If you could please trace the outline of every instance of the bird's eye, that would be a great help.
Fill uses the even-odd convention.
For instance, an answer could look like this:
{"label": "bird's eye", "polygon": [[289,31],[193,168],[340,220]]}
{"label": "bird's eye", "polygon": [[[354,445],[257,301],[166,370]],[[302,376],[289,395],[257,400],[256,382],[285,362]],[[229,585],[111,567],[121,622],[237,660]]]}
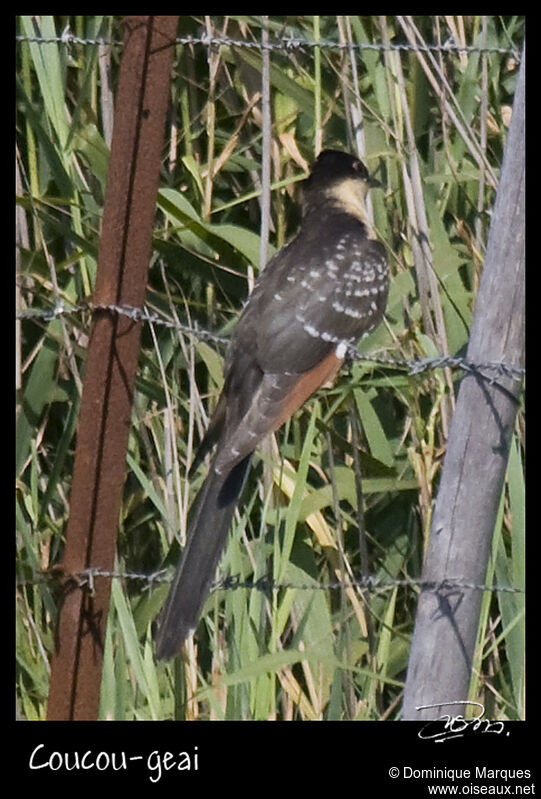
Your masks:
{"label": "bird's eye", "polygon": [[368,174],[365,165],[360,161],[358,160],[353,163],[353,167],[356,172],[363,178],[366,178]]}

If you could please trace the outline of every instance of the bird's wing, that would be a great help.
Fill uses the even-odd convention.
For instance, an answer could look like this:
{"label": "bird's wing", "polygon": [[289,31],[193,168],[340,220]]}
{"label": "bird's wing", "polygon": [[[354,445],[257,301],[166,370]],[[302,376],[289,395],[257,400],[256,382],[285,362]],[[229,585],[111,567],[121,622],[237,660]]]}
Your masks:
{"label": "bird's wing", "polygon": [[387,278],[385,249],[379,242],[361,237],[354,231],[343,235],[333,247],[310,248],[300,237],[299,246],[290,249],[287,259],[280,262],[272,281],[279,284],[274,292],[265,291],[265,303],[254,303],[254,326],[257,344],[257,361],[264,372],[304,372],[313,368],[342,342],[352,343],[374,328],[381,319],[387,296]]}
{"label": "bird's wing", "polygon": [[229,350],[225,368],[226,418],[216,469],[224,470],[233,466],[254,449],[265,435],[277,429],[324,383],[333,378],[343,362],[346,351],[343,343],[352,343],[375,327],[382,317],[387,295],[386,256],[382,244],[358,235],[355,227],[338,238],[338,247],[312,247],[301,234],[266,267],[240,318]]}

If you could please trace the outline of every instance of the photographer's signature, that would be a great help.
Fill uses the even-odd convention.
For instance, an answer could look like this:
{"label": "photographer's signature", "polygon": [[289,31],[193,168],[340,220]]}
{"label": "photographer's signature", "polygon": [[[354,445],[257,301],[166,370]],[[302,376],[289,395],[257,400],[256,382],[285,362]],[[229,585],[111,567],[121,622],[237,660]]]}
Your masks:
{"label": "photographer's signature", "polygon": [[461,715],[442,714],[438,719],[432,720],[423,726],[417,736],[423,740],[431,740],[435,742],[443,742],[468,735],[490,733],[499,735],[503,733],[508,736],[510,732],[505,732],[503,721],[493,721],[484,718],[485,707],[480,702],[461,700],[421,705],[415,708],[419,711],[430,708],[457,705],[467,705],[479,708],[479,713],[474,718],[467,720]]}

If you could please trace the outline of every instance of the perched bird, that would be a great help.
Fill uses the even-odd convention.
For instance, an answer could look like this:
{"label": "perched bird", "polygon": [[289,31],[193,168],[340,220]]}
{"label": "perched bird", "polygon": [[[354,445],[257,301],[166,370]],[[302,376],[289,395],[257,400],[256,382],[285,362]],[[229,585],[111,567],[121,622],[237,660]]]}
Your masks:
{"label": "perched bird", "polygon": [[215,445],[208,475],[195,501],[184,551],[159,619],[156,640],[157,658],[168,659],[179,652],[186,638],[195,630],[225,544],[230,524],[256,445],[268,434],[278,429],[319,387],[335,377],[345,359],[348,348],[376,327],[384,315],[388,291],[388,267],[384,246],[372,237],[365,201],[369,187],[376,184],[361,161],[345,152],[325,149],[313,164],[309,178],[303,182],[302,221],[299,233],[271,259],[259,277],[236,326],[225,357],[223,389],[194,462],[195,467]]}

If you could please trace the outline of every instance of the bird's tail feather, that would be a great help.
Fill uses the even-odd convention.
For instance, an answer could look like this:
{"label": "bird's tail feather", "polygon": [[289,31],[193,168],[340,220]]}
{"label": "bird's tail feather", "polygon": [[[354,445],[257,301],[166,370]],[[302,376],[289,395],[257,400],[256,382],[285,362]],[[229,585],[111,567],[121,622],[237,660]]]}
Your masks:
{"label": "bird's tail feather", "polygon": [[207,596],[226,541],[232,517],[248,471],[251,455],[247,455],[228,475],[217,474],[212,467],[196,499],[194,514],[190,522],[187,543],[159,619],[156,637],[156,654],[159,659],[169,659],[179,652],[184,641],[197,626],[202,608]]}

